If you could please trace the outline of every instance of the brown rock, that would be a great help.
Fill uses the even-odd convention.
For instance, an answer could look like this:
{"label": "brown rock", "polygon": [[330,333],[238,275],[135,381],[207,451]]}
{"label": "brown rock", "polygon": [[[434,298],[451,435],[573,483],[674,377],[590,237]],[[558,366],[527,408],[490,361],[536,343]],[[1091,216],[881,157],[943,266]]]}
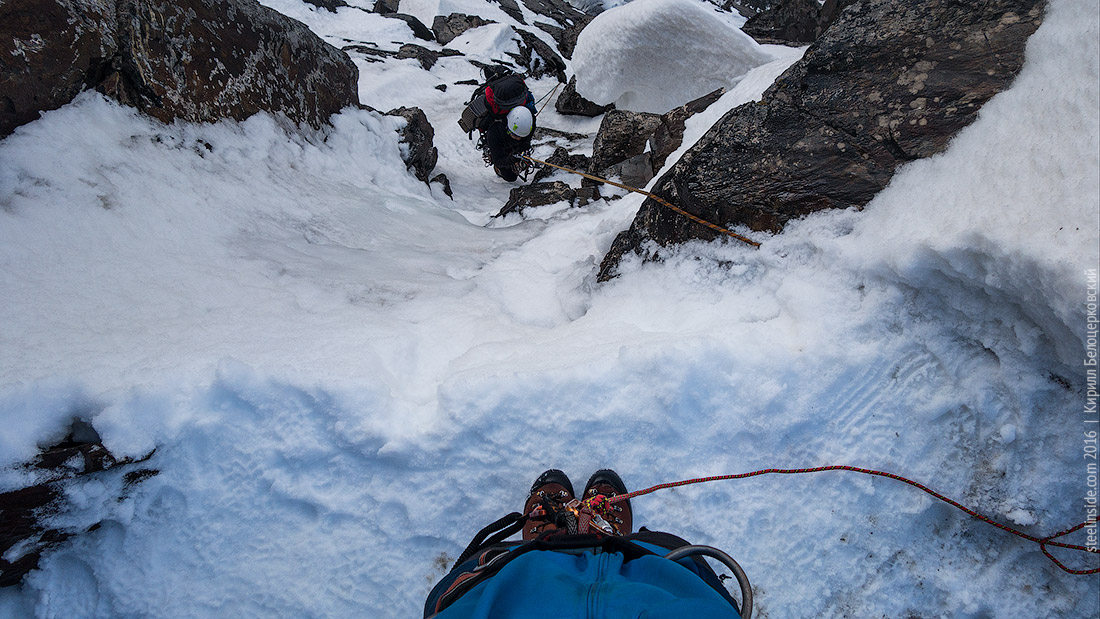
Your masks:
{"label": "brown rock", "polygon": [[464,33],[468,30],[495,22],[479,17],[456,13],[452,13],[447,16],[436,16],[433,21],[432,30],[436,39],[441,45],[445,45]]}
{"label": "brown rock", "polygon": [[0,5],[0,58],[4,76],[0,81],[0,137],[9,134],[17,126],[35,119],[40,112],[61,107],[83,89],[92,88],[165,122],[178,119],[205,123],[225,118],[242,120],[260,111],[283,114],[293,121],[318,127],[334,113],[357,102],[357,69],[346,55],[323,42],[304,25],[258,4],[255,0],[100,0],[8,0]]}
{"label": "brown rock", "polygon": [[0,4],[0,138],[7,136],[17,127],[37,119],[40,112],[56,109],[68,103],[83,89],[100,81],[105,67],[117,51],[116,30],[116,13],[111,4],[102,5],[91,0],[8,0]]}

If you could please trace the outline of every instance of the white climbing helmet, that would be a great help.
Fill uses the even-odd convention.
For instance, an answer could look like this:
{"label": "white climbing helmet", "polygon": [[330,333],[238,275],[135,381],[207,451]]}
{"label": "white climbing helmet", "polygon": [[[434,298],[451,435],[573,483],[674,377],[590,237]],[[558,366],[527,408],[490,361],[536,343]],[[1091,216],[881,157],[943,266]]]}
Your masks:
{"label": "white climbing helmet", "polygon": [[522,138],[527,136],[531,133],[533,126],[533,116],[529,108],[525,106],[517,106],[507,113],[507,123],[508,131],[515,136]]}

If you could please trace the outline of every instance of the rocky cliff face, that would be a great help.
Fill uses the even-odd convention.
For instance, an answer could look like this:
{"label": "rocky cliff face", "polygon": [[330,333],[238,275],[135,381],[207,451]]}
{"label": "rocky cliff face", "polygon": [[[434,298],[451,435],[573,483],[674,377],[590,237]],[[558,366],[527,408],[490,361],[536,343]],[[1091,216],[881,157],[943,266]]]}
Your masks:
{"label": "rocky cliff face", "polygon": [[[693,214],[723,226],[745,226],[758,231],[779,231],[787,221],[821,209],[861,207],[886,185],[899,164],[941,152],[958,131],[973,121],[983,103],[1008,86],[1022,65],[1026,40],[1041,23],[1043,0],[910,0],[862,0],[847,7],[837,20],[764,95],[761,101],[736,108],[726,115],[656,183],[655,193]],[[647,239],[665,245],[695,239],[712,239],[716,234],[647,199],[629,229],[618,236],[601,266],[600,279],[610,278],[624,253],[641,251]]]}
{"label": "rocky cliff face", "polygon": [[0,138],[11,133],[16,127],[36,119],[40,112],[59,108],[84,89],[93,88],[161,120],[213,121],[222,118],[244,119],[260,111],[282,113],[295,122],[318,126],[343,107],[357,104],[357,69],[346,55],[320,40],[306,26],[250,0],[9,0],[0,4]]}

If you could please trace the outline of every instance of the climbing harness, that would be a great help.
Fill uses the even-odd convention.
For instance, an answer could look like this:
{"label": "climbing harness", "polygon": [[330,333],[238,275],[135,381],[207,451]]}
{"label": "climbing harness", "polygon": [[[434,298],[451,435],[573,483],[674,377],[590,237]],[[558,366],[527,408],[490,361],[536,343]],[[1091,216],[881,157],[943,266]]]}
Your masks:
{"label": "climbing harness", "polygon": [[544,161],[525,156],[530,161],[555,168],[590,179],[643,195],[680,214],[695,222],[721,233],[729,236],[754,247],[759,247],[760,243],[705,220],[678,207],[650,192],[569,168]]}
{"label": "climbing harness", "polygon": [[606,508],[611,505],[663,489],[722,480],[744,479],[767,474],[792,474],[813,473],[829,471],[846,471],[887,478],[902,482],[918,489],[960,510],[974,518],[1021,538],[1039,545],[1044,555],[1063,571],[1077,575],[1087,575],[1100,573],[1100,568],[1076,570],[1067,566],[1050,553],[1048,546],[1052,546],[1096,554],[1100,553],[1098,548],[1056,541],[1057,539],[1097,523],[1094,518],[1064,530],[1045,537],[1034,536],[997,522],[917,482],[901,476],[876,470],[843,465],[830,465],[821,467],[790,469],[763,469],[747,473],[707,477],[660,484],[645,489],[616,496],[607,499],[607,505],[596,505],[598,497],[587,499],[585,503],[592,501],[590,508],[598,513],[607,514]]}
{"label": "climbing harness", "polygon": [[[533,168],[528,161],[523,161],[531,159],[528,156],[531,151],[530,149],[522,153],[515,155],[519,160],[515,165],[515,169],[517,174],[517,178],[526,183],[529,176]],[[485,135],[481,134],[475,147],[481,152],[485,168],[492,168],[494,164],[488,148],[485,146]]]}
{"label": "climbing harness", "polygon": [[522,153],[517,156],[520,160],[516,162],[515,166],[518,177],[525,184],[532,170],[532,167],[528,161],[524,161],[524,159],[528,159],[529,149],[526,153]]}

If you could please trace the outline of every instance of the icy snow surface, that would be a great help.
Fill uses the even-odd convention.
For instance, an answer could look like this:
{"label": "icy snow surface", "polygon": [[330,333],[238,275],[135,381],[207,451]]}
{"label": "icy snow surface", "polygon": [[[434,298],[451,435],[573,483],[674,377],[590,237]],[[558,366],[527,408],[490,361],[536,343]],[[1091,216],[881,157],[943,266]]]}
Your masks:
{"label": "icy snow surface", "polygon": [[[26,484],[33,475],[15,466],[64,433],[73,416],[89,419],[117,455],[144,456],[160,471],[117,501],[120,474],[108,472],[71,488],[55,524],[81,533],[47,555],[21,588],[0,590],[0,617],[409,617],[478,528],[519,506],[532,479],[547,466],[562,467],[581,485],[593,469],[613,465],[633,488],[689,477],[780,467],[850,464],[901,473],[1037,535],[1083,520],[1086,477],[1082,458],[1086,269],[1096,267],[1100,192],[1097,5],[1089,0],[1053,0],[1014,87],[992,100],[943,155],[907,166],[864,211],[823,213],[792,225],[756,250],[731,242],[689,244],[660,264],[626,263],[618,280],[594,284],[597,262],[640,205],[637,196],[573,209],[554,204],[502,221],[492,219],[511,186],[492,178],[455,122],[478,72],[462,58],[443,58],[427,73],[413,59],[372,63],[357,55],[362,102],[379,109],[418,104],[435,125],[440,166],[453,182],[455,200],[413,179],[400,160],[395,118],[347,110],[325,132],[290,133],[266,115],[240,123],[161,125],[90,94],[0,141],[0,491]],[[1066,576],[1029,545],[890,480],[828,473],[694,486],[637,499],[634,522],[723,548],[737,558],[754,582],[759,617],[1096,617],[1098,578]],[[336,45],[369,42],[391,50],[412,37],[403,23],[346,7],[335,15],[292,0],[269,1],[273,7],[304,21]],[[710,110],[688,121],[688,143],[728,109],[754,98],[798,55],[760,48],[763,61]],[[556,116],[551,102],[542,125],[592,133],[600,121]],[[514,44],[496,25],[466,35],[499,51]],[[440,11],[496,11],[479,0],[447,0]],[[693,72],[695,59],[674,56],[671,67]],[[530,83],[538,97],[554,88],[548,79]]]}
{"label": "icy snow surface", "polygon": [[617,108],[643,112],[662,113],[722,87],[730,88],[751,69],[772,60],[755,41],[716,13],[714,6],[692,0],[635,0],[597,16],[579,35],[573,56],[577,93],[598,104],[616,103]]}

